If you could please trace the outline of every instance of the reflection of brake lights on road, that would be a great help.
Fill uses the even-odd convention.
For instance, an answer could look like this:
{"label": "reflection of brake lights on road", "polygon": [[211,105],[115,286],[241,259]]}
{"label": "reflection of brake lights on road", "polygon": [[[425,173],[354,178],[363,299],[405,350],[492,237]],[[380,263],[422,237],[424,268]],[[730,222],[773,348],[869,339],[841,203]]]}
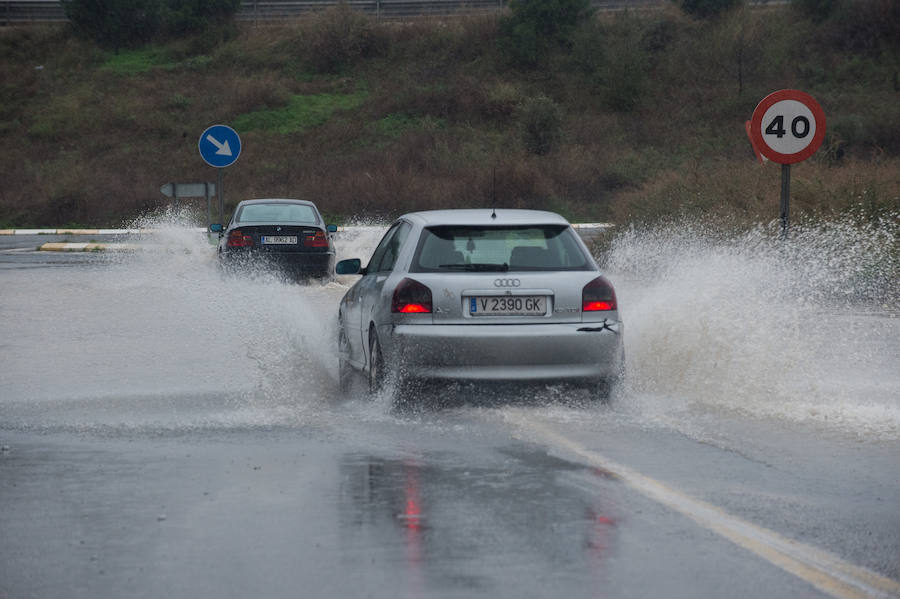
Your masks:
{"label": "reflection of brake lights on road", "polygon": [[588,545],[594,557],[601,558],[609,546],[608,537],[610,529],[615,523],[612,519],[602,515],[589,508],[587,512],[588,519],[591,523],[591,527]]}
{"label": "reflection of brake lights on road", "polygon": [[[609,517],[604,515],[600,509],[588,508],[586,511],[586,518],[590,524],[589,536],[587,540],[587,546],[592,557],[598,566],[602,562],[610,546],[610,536],[613,528],[616,524],[615,520]],[[596,476],[609,479],[612,475],[606,470],[599,468],[595,468],[591,470]]]}
{"label": "reflection of brake lights on road", "polygon": [[411,592],[414,596],[421,596],[424,591],[424,581],[422,569],[424,554],[422,543],[423,518],[421,510],[420,492],[418,478],[418,466],[411,462],[405,462],[403,469],[405,477],[404,494],[404,511],[396,516],[406,530],[407,563],[409,568]]}
{"label": "reflection of brake lights on road", "polygon": [[422,526],[421,521],[422,517],[420,505],[420,497],[418,481],[418,471],[416,465],[408,463],[404,464],[405,482],[404,492],[405,506],[405,510],[397,516],[403,523],[406,528],[412,530],[421,530]]}
{"label": "reflection of brake lights on road", "polygon": [[400,516],[403,521],[406,528],[410,529],[421,530],[421,523],[420,519],[421,515],[420,509],[418,503],[418,499],[407,495],[406,508],[404,513]]}

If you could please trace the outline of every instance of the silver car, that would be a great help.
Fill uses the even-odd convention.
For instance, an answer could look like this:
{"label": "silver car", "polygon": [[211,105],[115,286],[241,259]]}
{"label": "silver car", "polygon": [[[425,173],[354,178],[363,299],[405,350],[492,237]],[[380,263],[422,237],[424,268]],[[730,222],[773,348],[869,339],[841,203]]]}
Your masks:
{"label": "silver car", "polygon": [[355,370],[366,374],[370,393],[386,389],[402,394],[415,381],[575,383],[588,386],[598,399],[607,399],[613,384],[622,376],[624,365],[623,332],[614,288],[602,274],[582,240],[562,216],[545,211],[472,209],[417,212],[403,215],[387,230],[364,269],[359,259],[341,260],[336,267],[337,274],[362,274],[341,300],[339,312],[339,351],[341,387],[346,390]]}

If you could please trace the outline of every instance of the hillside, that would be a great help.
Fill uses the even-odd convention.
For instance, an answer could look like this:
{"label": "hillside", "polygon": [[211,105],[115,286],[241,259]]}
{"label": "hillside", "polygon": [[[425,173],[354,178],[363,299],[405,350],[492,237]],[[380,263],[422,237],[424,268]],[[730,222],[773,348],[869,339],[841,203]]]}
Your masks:
{"label": "hillside", "polygon": [[215,181],[216,171],[200,161],[197,137],[211,123],[231,124],[242,136],[243,154],[225,173],[228,205],[247,197],[300,197],[314,200],[330,218],[340,221],[386,217],[412,209],[493,205],[552,209],[576,220],[625,223],[696,211],[726,215],[741,222],[771,221],[778,214],[779,168],[757,163],[743,129],[758,101],[773,90],[796,87],[816,96],[827,114],[829,133],[819,153],[793,169],[793,214],[823,215],[853,211],[867,218],[896,217],[900,206],[900,29],[893,3],[859,0],[824,22],[814,23],[788,6],[739,10],[717,21],[694,21],[674,9],[600,14],[579,28],[569,48],[558,48],[532,68],[511,60],[504,46],[497,16],[387,23],[339,9],[275,26],[239,25],[114,54],[73,36],[65,26],[0,28],[0,228],[75,224],[115,226],[169,203],[158,191],[165,182]]}

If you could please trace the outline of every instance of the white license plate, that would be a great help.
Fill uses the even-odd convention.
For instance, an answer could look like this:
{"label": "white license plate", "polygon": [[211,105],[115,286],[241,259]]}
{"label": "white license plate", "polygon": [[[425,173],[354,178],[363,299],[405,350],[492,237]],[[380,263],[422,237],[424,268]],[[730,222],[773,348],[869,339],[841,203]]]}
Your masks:
{"label": "white license plate", "polygon": [[286,245],[290,244],[297,245],[298,236],[262,236],[261,243],[265,245]]}
{"label": "white license plate", "polygon": [[473,316],[521,315],[528,316],[545,315],[547,310],[547,296],[477,296],[469,298],[469,313]]}

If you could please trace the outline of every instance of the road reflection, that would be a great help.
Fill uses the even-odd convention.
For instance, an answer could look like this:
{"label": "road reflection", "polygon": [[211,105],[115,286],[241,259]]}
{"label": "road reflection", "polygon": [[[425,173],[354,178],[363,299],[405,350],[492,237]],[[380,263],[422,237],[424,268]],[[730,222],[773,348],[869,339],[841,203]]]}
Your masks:
{"label": "road reflection", "polygon": [[608,483],[605,473],[543,455],[511,452],[500,467],[476,467],[455,463],[444,456],[409,458],[388,458],[359,454],[346,455],[341,463],[340,517],[344,559],[347,567],[383,565],[387,571],[405,571],[405,580],[392,580],[387,584],[403,596],[419,597],[435,590],[467,592],[489,591],[502,581],[505,587],[514,576],[525,591],[533,585],[527,580],[541,578],[549,589],[555,583],[582,589],[602,583],[605,560],[614,552],[617,517],[609,511],[598,480]]}

